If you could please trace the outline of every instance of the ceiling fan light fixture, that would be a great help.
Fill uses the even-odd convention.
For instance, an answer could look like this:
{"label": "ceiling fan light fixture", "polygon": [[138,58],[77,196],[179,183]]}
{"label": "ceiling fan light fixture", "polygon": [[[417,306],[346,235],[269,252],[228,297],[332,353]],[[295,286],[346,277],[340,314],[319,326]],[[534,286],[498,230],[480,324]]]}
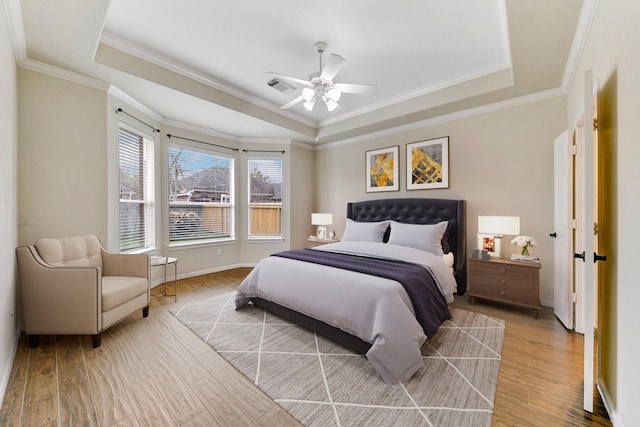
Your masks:
{"label": "ceiling fan light fixture", "polygon": [[329,98],[328,97],[325,101],[327,108],[327,109],[329,112],[333,111],[337,108],[338,104],[333,99]]}
{"label": "ceiling fan light fixture", "polygon": [[306,110],[311,111],[312,111],[314,106],[315,102],[312,97],[312,99],[306,101],[303,105]]}
{"label": "ceiling fan light fixture", "polygon": [[308,87],[306,88],[304,88],[302,92],[303,99],[306,101],[310,101],[315,97],[316,93],[315,89]]}
{"label": "ceiling fan light fixture", "polygon": [[333,87],[332,87],[328,89],[326,93],[329,99],[330,99],[337,103],[340,100],[342,92],[339,88]]}

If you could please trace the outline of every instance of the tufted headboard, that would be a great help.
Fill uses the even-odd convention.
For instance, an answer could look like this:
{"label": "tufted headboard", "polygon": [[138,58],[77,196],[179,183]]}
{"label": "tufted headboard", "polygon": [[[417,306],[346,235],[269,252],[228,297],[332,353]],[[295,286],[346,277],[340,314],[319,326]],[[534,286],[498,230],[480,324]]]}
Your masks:
{"label": "tufted headboard", "polygon": [[[448,234],[448,243],[451,251],[454,255],[454,274],[457,284],[457,295],[463,295],[466,290],[466,224],[465,201],[461,200],[414,198],[406,198],[402,199],[382,199],[347,203],[347,217],[358,222],[369,222],[391,220],[403,223],[416,224],[432,224],[447,220],[449,223],[445,239]],[[385,240],[389,238],[387,233]]]}

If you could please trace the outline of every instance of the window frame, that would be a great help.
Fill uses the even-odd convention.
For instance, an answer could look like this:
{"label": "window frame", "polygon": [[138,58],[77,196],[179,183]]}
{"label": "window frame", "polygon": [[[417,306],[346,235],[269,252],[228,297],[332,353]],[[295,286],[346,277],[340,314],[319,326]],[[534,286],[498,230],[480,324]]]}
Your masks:
{"label": "window frame", "polygon": [[[166,192],[167,198],[167,208],[166,212],[168,220],[166,228],[166,238],[167,246],[172,249],[197,246],[205,246],[219,243],[232,242],[236,240],[236,227],[235,214],[236,210],[235,195],[236,190],[235,185],[236,161],[235,155],[227,153],[201,145],[194,145],[186,143],[168,142],[166,152],[166,160],[165,164],[166,170],[167,188]],[[170,165],[171,159],[170,149],[181,149],[214,157],[224,158],[230,162],[229,171],[229,178],[228,215],[228,224],[229,234],[221,237],[203,238],[205,237],[181,240],[172,240],[171,223],[172,225],[171,212],[172,203],[176,201],[171,193],[171,169]],[[207,206],[207,202],[196,202],[203,206]]]}
{"label": "window frame", "polygon": [[[117,147],[118,183],[118,247],[120,253],[142,253],[152,251],[156,249],[157,202],[156,191],[156,156],[157,142],[153,136],[121,121],[117,125]],[[130,199],[121,199],[122,191],[121,187],[122,181],[121,148],[120,132],[123,131],[141,139],[143,144],[142,153],[143,158],[138,160],[143,163],[143,198],[133,201]],[[122,243],[122,216],[121,207],[123,202],[128,204],[131,203],[137,203],[144,206],[144,229],[142,237],[144,240],[144,245],[140,246],[123,248]]]}
{"label": "window frame", "polygon": [[[283,156],[281,154],[275,155],[269,155],[263,153],[259,155],[250,153],[247,157],[246,162],[247,196],[246,201],[247,205],[247,241],[280,241],[284,240],[284,211],[285,207],[284,200],[284,169],[285,165]],[[252,201],[251,184],[252,172],[251,161],[280,161],[280,203],[278,204],[280,208],[279,219],[280,227],[280,234],[276,235],[258,234],[252,234]]]}

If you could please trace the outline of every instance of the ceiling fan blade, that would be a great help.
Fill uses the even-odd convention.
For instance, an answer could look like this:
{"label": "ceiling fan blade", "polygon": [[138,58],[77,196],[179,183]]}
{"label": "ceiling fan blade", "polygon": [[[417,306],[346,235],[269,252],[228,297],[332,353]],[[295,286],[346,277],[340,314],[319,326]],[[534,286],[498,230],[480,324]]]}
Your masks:
{"label": "ceiling fan blade", "polygon": [[284,75],[277,73],[269,71],[266,73],[274,75],[284,80],[290,81],[291,82],[301,84],[307,86],[312,86],[311,82],[293,77]]}
{"label": "ceiling fan blade", "polygon": [[303,96],[301,95],[297,97],[285,104],[280,107],[282,109],[288,109],[295,105],[296,104],[304,100]]}
{"label": "ceiling fan blade", "polygon": [[344,58],[336,54],[331,54],[321,73],[320,78],[327,80],[332,81],[335,76],[340,70],[345,62]]}
{"label": "ceiling fan blade", "polygon": [[334,82],[333,87],[338,88],[344,93],[360,94],[364,95],[369,94],[373,94],[377,92],[377,85],[361,84],[336,83]]}

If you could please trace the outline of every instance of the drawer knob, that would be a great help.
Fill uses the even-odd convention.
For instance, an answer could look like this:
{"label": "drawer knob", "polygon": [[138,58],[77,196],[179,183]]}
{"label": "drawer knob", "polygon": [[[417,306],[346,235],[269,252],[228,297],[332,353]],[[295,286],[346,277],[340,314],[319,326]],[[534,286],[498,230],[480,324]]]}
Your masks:
{"label": "drawer knob", "polygon": [[499,293],[500,296],[502,296],[506,295],[506,292],[503,290],[502,289]]}
{"label": "drawer knob", "polygon": [[499,271],[501,273],[505,273],[506,271],[506,269],[504,268],[500,268]]}

